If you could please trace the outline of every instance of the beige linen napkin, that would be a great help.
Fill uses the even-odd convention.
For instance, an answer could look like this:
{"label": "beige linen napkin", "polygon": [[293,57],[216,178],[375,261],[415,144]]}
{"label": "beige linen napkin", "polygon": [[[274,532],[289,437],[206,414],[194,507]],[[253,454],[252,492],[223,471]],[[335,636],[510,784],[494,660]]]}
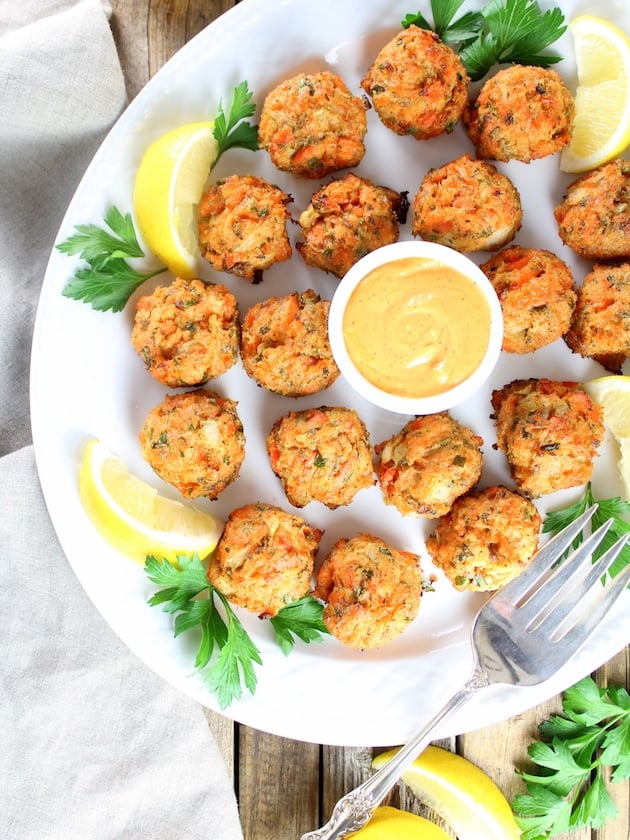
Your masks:
{"label": "beige linen napkin", "polygon": [[81,588],[57,542],[38,483],[29,424],[28,373],[33,321],[47,260],[64,211],[90,158],[125,104],[124,84],[108,22],[99,0],[0,0],[0,365],[0,545],[2,573],[0,584],[0,725],[3,731],[0,752],[0,837],[7,840],[175,840],[243,840],[234,793],[221,756],[200,707],[167,685],[125,648],[101,618]]}

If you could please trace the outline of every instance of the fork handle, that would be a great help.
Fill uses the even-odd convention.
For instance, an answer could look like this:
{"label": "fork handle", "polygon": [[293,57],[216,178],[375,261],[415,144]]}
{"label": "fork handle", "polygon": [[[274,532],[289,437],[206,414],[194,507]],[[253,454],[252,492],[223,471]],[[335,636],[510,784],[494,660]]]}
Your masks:
{"label": "fork handle", "polygon": [[367,780],[344,796],[336,803],[329,821],[319,829],[303,834],[299,840],[337,840],[357,831],[367,823],[380,803],[429,742],[431,734],[438,724],[449,717],[459,708],[478,690],[490,684],[484,671],[476,669],[466,683],[451,696],[442,707],[417,734],[413,739],[404,746],[379,770]]}

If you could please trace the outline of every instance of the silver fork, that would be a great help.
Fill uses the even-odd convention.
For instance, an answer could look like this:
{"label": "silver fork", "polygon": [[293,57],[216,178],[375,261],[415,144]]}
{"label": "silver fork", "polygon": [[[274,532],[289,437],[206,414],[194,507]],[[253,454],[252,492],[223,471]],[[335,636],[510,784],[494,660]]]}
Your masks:
{"label": "silver fork", "polygon": [[590,520],[598,506],[594,505],[568,526],[547,542],[524,571],[487,601],[474,620],[471,638],[475,665],[471,676],[409,743],[402,747],[392,759],[371,777],[337,802],[330,819],[322,828],[303,834],[299,840],[336,840],[358,830],[369,821],[375,809],[430,740],[431,733],[440,722],[449,717],[478,691],[492,684],[527,686],[539,684],[553,675],[584,643],[630,582],[630,566],[605,586],[598,582],[620,554],[630,535],[618,539],[595,563],[591,562],[592,554],[601,544],[611,524],[609,520],[588,536],[560,565],[556,564]]}

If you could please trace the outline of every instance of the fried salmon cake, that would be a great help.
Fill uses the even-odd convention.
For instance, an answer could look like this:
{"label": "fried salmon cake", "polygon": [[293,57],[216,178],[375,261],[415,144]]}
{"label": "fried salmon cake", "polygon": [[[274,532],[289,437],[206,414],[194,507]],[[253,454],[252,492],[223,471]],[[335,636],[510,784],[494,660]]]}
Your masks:
{"label": "fried salmon cake", "polygon": [[527,496],[533,498],[584,484],[591,478],[597,448],[604,439],[603,411],[577,383],[555,381],[547,379],[515,380],[492,393],[492,404],[497,432],[497,447],[505,453],[513,477],[519,490]]}
{"label": "fried salmon cake", "polygon": [[310,593],[314,563],[322,532],[312,527],[301,517],[288,513],[276,506],[259,502],[238,508],[230,513],[217,547],[210,559],[207,573],[209,581],[232,602],[264,618],[274,617],[280,609]]}
{"label": "fried salmon cake", "polygon": [[448,513],[438,521],[432,534],[427,538],[426,547],[435,565],[441,569],[457,590],[490,591],[500,589],[524,570],[537,550],[542,519],[535,505],[528,499],[501,486],[491,486],[482,490],[472,491],[458,498]]}
{"label": "fried salmon cake", "polygon": [[151,294],[141,297],[137,303],[131,337],[132,346],[142,358],[149,373],[166,387],[197,386],[219,376],[235,364],[239,354],[240,325],[237,300],[223,284],[205,283],[198,279],[188,280],[177,278],[168,286],[159,286]]}
{"label": "fried salmon cake", "polygon": [[276,186],[255,175],[233,175],[216,182],[205,192],[200,201],[198,215],[199,242],[202,255],[216,271],[228,272],[254,283],[260,282],[264,271],[275,264],[289,259],[292,252],[286,228],[289,217],[287,206],[293,199]]}
{"label": "fried salmon cake", "polygon": [[314,595],[325,602],[323,620],[330,633],[344,644],[354,648],[364,649],[381,647],[399,636],[417,616],[422,592],[421,570],[418,557],[414,554],[391,547],[381,539],[370,534],[362,533],[350,539],[341,539],[336,542],[317,573]]}
{"label": "fried salmon cake", "polygon": [[365,154],[364,138],[367,131],[366,104],[362,99],[353,95],[340,77],[328,70],[315,73],[302,73],[281,83],[267,95],[262,106],[258,129],[260,147],[266,150],[277,168],[303,179],[320,179],[335,171],[356,166]]}
{"label": "fried salmon cake", "polygon": [[375,484],[369,435],[366,426],[354,410],[343,407],[323,406],[290,413],[275,422],[266,442],[271,467],[280,480],[289,501],[296,507],[300,508],[312,501],[319,501],[331,509],[349,504],[359,491]]}
{"label": "fried salmon cake", "polygon": [[396,507],[404,515],[438,517],[448,512],[457,497],[470,490],[480,478],[483,460],[480,447],[484,441],[467,427],[457,421],[447,411],[432,415],[420,416],[410,421],[396,434],[388,440],[376,445],[375,451],[381,457],[377,467],[377,474],[385,502]]}
{"label": "fried salmon cake", "polygon": [[200,388],[199,390],[168,396],[148,413],[139,435],[142,455],[159,477],[176,487],[186,498],[208,497],[214,499],[237,478],[245,455],[245,438],[242,424],[236,410],[237,402]]}

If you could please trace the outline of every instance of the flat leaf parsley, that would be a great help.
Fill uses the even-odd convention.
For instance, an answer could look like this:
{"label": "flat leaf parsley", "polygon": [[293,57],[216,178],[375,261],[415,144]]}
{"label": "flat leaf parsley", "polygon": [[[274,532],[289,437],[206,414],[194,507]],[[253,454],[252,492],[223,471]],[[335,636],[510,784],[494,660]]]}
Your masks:
{"label": "flat leaf parsley", "polygon": [[252,125],[245,120],[254,114],[256,107],[255,103],[251,101],[253,96],[246,81],[242,81],[234,90],[233,98],[227,118],[220,100],[214,123],[213,134],[218,144],[218,154],[212,166],[213,169],[223,153],[231,148],[243,148],[255,151],[259,150],[258,135],[258,129],[256,125]]}
{"label": "flat leaf parsley", "polygon": [[[259,650],[241,623],[226,597],[209,582],[204,566],[197,555],[178,557],[178,565],[150,556],[146,558],[145,571],[150,580],[162,588],[149,599],[149,606],[162,605],[163,610],[174,615],[174,636],[196,627],[202,631],[194,665],[202,674],[204,682],[217,697],[222,710],[243,696],[243,687],[254,695],[257,683],[255,665],[263,665]],[[310,595],[283,608],[270,621],[278,644],[286,655],[293,649],[295,635],[306,643],[320,640],[328,632],[322,621],[322,605]]]}
{"label": "flat leaf parsley", "polygon": [[589,827],[595,829],[602,827],[608,819],[616,817],[618,810],[607,788],[603,772],[605,767],[612,770],[611,781],[616,782],[630,778],[630,694],[622,687],[599,688],[592,678],[586,677],[564,693],[562,714],[554,716],[541,724],[540,730],[544,740],[533,743],[528,749],[529,756],[537,766],[536,772],[517,772],[526,785],[527,793],[516,796],[512,804],[516,820],[523,833],[521,840],[542,840],[573,829]]}
{"label": "flat leaf parsley", "polygon": [[470,12],[455,20],[455,16],[464,0],[431,0],[433,27],[419,11],[416,15],[408,14],[402,22],[403,28],[414,24],[426,29],[434,29],[443,41],[458,51],[469,75],[473,81],[482,79],[494,64],[514,63],[547,67],[561,60],[561,56],[545,53],[545,49],[559,39],[566,30],[563,13],[558,6],[543,12],[535,0],[491,0],[478,12]]}

